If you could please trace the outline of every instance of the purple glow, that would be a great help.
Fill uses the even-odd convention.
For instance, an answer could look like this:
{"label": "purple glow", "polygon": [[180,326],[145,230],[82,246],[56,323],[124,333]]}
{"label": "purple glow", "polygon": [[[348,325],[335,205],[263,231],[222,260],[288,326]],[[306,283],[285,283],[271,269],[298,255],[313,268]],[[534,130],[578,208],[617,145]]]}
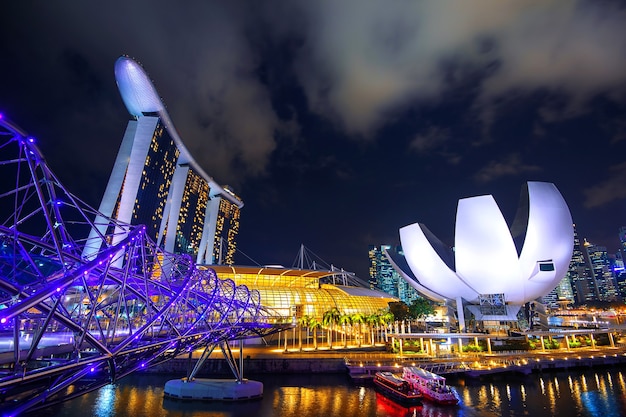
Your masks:
{"label": "purple glow", "polygon": [[30,143],[34,143],[35,142],[35,138],[33,137],[28,137],[28,139],[27,139]]}
{"label": "purple glow", "polygon": [[90,370],[90,372],[94,372],[95,371],[95,367],[91,367]]}
{"label": "purple glow", "polygon": [[57,287],[56,291],[59,292],[61,291],[61,288],[59,287]]}
{"label": "purple glow", "polygon": [[59,200],[55,200],[57,201],[54,201],[54,204],[58,206],[59,206],[63,204],[63,201]]}
{"label": "purple glow", "polygon": [[5,322],[6,324],[7,319],[3,317],[3,318],[0,319],[0,323],[4,324]]}
{"label": "purple glow", "polygon": [[2,117],[4,117],[2,113],[0,113],[0,120],[4,118]]}

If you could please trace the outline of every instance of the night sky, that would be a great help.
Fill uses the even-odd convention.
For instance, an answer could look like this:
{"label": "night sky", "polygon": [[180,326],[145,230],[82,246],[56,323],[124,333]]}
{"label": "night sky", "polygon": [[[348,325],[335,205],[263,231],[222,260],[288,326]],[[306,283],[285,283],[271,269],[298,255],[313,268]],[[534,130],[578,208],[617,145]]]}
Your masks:
{"label": "night sky", "polygon": [[36,138],[51,167],[71,191],[96,208],[99,204],[129,117],[116,86],[112,67],[121,54],[139,61],[151,77],[188,149],[206,172],[222,185],[230,185],[244,201],[236,261],[240,264],[280,264],[292,267],[301,244],[327,263],[368,278],[368,244],[399,244],[398,228],[414,222],[424,223],[443,241],[453,245],[456,204],[460,198],[492,193],[509,222],[514,217],[522,185],[529,180],[554,182],[568,203],[580,236],[615,252],[619,245],[618,228],[626,224],[626,1],[581,0],[281,1],[22,1],[4,4],[0,29],[0,111]]}

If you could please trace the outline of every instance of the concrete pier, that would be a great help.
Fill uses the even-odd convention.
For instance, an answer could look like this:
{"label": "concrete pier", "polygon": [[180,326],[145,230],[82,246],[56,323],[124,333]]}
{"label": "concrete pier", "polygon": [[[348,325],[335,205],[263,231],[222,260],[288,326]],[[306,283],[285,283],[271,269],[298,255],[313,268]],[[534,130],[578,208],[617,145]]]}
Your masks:
{"label": "concrete pier", "polygon": [[240,382],[235,379],[207,379],[199,378],[189,381],[184,378],[168,381],[165,385],[164,392],[164,396],[175,399],[214,401],[240,401],[261,398],[263,394],[263,385],[261,382],[244,379]]}

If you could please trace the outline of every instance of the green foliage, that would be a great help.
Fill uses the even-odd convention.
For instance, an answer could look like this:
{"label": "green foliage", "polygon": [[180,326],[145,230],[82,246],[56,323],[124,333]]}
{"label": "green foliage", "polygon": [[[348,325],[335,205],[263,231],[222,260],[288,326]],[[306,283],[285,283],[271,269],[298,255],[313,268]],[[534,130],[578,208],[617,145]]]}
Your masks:
{"label": "green foliage", "polygon": [[343,314],[335,307],[332,308],[332,309],[325,312],[323,314],[322,322],[324,326],[329,327],[331,327],[339,323],[340,318]]}
{"label": "green foliage", "polygon": [[400,301],[398,302],[391,302],[387,305],[389,305],[389,311],[393,316],[395,320],[400,321],[405,320],[409,318],[409,307],[405,302]]}
{"label": "green foliage", "polygon": [[413,301],[409,307],[409,318],[414,319],[419,319],[424,318],[435,313],[435,311],[430,301],[424,298],[418,298]]}
{"label": "green foliage", "polygon": [[556,349],[560,348],[560,344],[558,340],[556,339],[546,339],[548,340],[544,340],[544,345],[546,349]]}
{"label": "green foliage", "polygon": [[471,344],[465,345],[463,347],[463,352],[481,352],[485,349],[479,344],[477,345],[473,343],[469,343]]}

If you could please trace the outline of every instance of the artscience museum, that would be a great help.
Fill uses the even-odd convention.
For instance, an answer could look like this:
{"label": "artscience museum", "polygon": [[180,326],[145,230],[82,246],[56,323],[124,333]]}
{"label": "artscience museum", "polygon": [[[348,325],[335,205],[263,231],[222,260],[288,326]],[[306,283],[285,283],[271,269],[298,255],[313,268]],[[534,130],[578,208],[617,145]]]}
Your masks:
{"label": "artscience museum", "polygon": [[455,301],[460,330],[464,331],[466,310],[477,321],[497,320],[502,321],[517,321],[521,306],[545,295],[557,286],[566,273],[572,256],[574,237],[573,221],[566,202],[554,184],[543,182],[528,182],[523,188],[516,216],[509,227],[493,196],[487,195],[461,199],[458,203],[453,247],[440,241],[423,223],[414,223],[400,229],[400,238],[405,258],[388,256],[396,269],[411,285],[428,298],[441,302]]}

